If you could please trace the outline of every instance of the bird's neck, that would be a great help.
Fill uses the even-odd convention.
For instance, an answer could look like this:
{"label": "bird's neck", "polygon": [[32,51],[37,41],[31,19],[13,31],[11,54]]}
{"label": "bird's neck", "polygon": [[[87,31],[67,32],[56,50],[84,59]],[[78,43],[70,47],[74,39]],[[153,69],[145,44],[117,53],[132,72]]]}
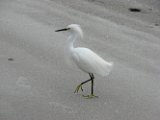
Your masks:
{"label": "bird's neck", "polygon": [[68,48],[69,50],[73,50],[74,46],[74,44],[75,40],[79,38],[79,35],[76,33],[72,33],[68,38]]}

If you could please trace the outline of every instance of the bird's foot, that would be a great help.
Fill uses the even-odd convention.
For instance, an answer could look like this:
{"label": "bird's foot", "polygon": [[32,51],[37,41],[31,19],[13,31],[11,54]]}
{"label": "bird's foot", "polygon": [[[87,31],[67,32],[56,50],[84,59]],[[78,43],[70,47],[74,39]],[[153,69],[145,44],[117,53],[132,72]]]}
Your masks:
{"label": "bird's foot", "polygon": [[81,91],[83,91],[82,84],[80,84],[76,87],[76,91],[75,89],[74,93],[78,93],[78,92],[81,87]]}
{"label": "bird's foot", "polygon": [[93,98],[97,98],[99,97],[93,94],[90,95],[83,95],[84,98],[89,99]]}

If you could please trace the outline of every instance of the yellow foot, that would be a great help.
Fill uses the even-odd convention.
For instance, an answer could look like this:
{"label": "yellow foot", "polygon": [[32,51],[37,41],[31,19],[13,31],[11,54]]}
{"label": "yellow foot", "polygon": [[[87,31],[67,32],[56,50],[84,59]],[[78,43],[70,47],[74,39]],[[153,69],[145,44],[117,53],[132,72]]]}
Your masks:
{"label": "yellow foot", "polygon": [[74,92],[74,93],[78,93],[78,92],[81,87],[81,91],[83,91],[82,84],[81,84],[79,85],[78,85],[75,91]]}
{"label": "yellow foot", "polygon": [[87,96],[83,95],[84,98],[89,99],[94,98],[98,98],[98,96],[96,96],[93,94],[89,95],[85,95]]}

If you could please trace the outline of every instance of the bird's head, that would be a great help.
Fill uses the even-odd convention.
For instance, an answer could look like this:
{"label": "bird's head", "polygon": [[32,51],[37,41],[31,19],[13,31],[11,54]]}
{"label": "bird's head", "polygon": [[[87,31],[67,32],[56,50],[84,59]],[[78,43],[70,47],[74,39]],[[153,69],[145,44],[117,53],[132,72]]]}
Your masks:
{"label": "bird's head", "polygon": [[72,33],[76,33],[77,34],[81,36],[79,37],[83,37],[83,32],[80,25],[76,24],[73,24],[69,25],[66,27],[62,29],[57,30],[54,32],[66,31],[70,32],[72,35]]}

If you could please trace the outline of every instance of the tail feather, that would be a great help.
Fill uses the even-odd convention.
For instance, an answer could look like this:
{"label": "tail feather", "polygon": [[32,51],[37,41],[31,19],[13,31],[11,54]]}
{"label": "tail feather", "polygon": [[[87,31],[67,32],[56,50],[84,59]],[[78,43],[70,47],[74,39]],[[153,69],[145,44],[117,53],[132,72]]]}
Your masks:
{"label": "tail feather", "polygon": [[102,76],[106,76],[109,75],[113,68],[114,63],[112,62],[107,62],[105,66],[104,67],[104,71],[102,75]]}

